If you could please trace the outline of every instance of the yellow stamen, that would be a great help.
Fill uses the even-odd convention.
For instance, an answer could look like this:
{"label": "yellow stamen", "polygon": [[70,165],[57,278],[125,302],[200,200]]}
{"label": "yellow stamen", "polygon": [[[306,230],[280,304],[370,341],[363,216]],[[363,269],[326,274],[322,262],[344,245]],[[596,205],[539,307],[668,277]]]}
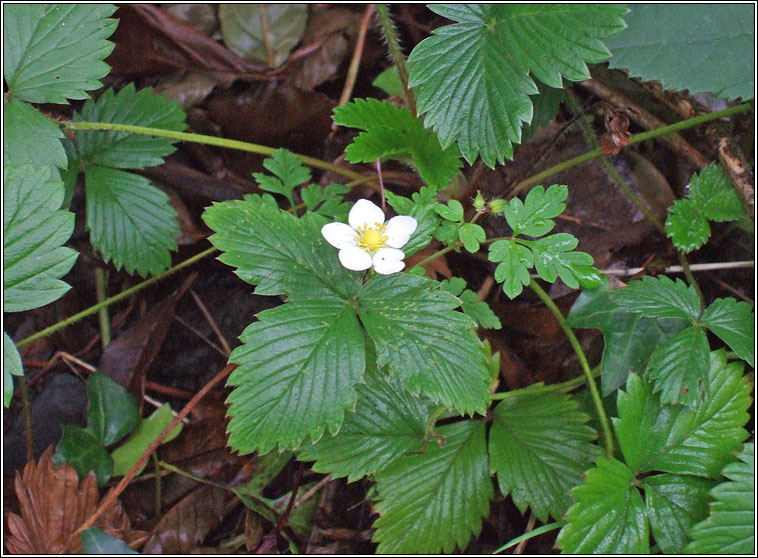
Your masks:
{"label": "yellow stamen", "polygon": [[362,227],[358,227],[357,231],[359,234],[357,245],[362,248],[371,253],[375,252],[386,245],[386,241],[388,240],[388,236],[384,235],[385,230],[385,226],[377,222],[371,229],[366,222]]}

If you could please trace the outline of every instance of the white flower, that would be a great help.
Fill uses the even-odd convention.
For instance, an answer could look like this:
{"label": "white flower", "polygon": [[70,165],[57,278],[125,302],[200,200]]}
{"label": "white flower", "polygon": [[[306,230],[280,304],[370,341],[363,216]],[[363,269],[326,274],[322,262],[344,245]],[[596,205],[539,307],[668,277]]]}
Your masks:
{"label": "white flower", "polygon": [[369,200],[361,199],[350,210],[348,218],[349,224],[334,222],[323,226],[321,230],[323,237],[333,246],[339,249],[339,260],[345,268],[355,271],[368,270],[372,265],[377,273],[386,275],[401,271],[405,266],[403,260],[405,255],[399,248],[405,245],[417,227],[417,219],[407,216],[396,216],[385,223],[385,216],[383,211]]}

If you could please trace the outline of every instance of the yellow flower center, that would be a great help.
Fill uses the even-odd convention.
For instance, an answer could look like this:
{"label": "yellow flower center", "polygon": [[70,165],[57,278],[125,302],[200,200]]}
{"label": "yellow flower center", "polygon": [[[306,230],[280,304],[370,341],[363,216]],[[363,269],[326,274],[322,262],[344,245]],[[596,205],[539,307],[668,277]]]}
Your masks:
{"label": "yellow flower center", "polygon": [[389,237],[384,234],[386,228],[382,223],[375,222],[373,227],[369,227],[367,223],[357,229],[359,236],[357,243],[358,246],[364,248],[367,252],[372,253],[387,245],[385,244]]}

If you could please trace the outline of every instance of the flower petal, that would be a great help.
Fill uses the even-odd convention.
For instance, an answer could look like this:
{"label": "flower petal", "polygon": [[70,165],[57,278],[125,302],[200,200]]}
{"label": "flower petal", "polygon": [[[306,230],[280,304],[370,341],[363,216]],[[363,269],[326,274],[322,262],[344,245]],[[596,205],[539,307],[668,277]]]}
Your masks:
{"label": "flower petal", "polygon": [[349,225],[338,222],[333,222],[323,226],[321,230],[322,235],[333,247],[340,249],[352,246],[356,246],[358,235]]}
{"label": "flower petal", "polygon": [[368,227],[374,227],[376,222],[383,226],[385,217],[384,212],[372,202],[366,199],[362,199],[357,201],[349,213],[348,219],[350,226],[354,229],[368,225]]}
{"label": "flower petal", "polygon": [[392,248],[382,248],[373,255],[373,266],[376,272],[380,274],[387,275],[401,271],[405,266],[403,261],[404,253],[400,250]]}
{"label": "flower petal", "polygon": [[387,222],[385,234],[389,237],[385,244],[393,248],[400,248],[406,244],[417,227],[417,220],[409,216],[395,216]]}
{"label": "flower petal", "polygon": [[371,267],[372,263],[372,256],[362,248],[355,246],[347,246],[349,247],[342,248],[339,253],[339,259],[342,265],[346,268],[353,271],[362,271]]}

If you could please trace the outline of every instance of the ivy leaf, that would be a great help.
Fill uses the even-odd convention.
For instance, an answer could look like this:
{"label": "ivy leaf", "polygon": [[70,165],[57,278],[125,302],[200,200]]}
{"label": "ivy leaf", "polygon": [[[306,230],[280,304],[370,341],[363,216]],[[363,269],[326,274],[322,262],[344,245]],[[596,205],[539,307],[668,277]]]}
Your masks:
{"label": "ivy leaf", "polygon": [[727,465],[721,473],[730,480],[716,486],[710,493],[716,499],[711,505],[711,513],[707,519],[692,527],[689,533],[692,542],[685,548],[685,552],[693,554],[751,554],[754,550],[755,526],[754,522],[755,514],[755,449],[753,443],[745,444],[744,450],[736,456],[740,461]]}
{"label": "ivy leaf", "polygon": [[451,553],[456,546],[463,550],[473,534],[478,534],[482,525],[481,518],[489,513],[489,501],[494,495],[492,482],[489,478],[485,437],[485,422],[469,420],[440,427],[436,432],[444,438],[444,444],[429,443],[425,452],[401,457],[387,469],[377,474],[378,501],[375,507],[380,516],[373,525],[377,528],[373,539],[379,543],[378,552],[397,554],[436,554],[440,552]]}
{"label": "ivy leaf", "polygon": [[[134,84],[130,83],[116,94],[111,88],[107,90],[96,100],[89,100],[85,102],[80,112],[74,113],[73,122],[102,122],[150,127],[166,130],[179,131],[186,129],[185,114],[178,102],[171,101],[162,95],[153,95],[152,88],[146,88],[136,91]],[[86,163],[115,168],[132,169],[161,165],[164,157],[174,152],[175,148],[170,139],[113,131],[75,131],[76,145],[80,160]]]}
{"label": "ivy leaf", "polygon": [[693,524],[704,519],[707,514],[708,492],[713,486],[713,482],[702,478],[682,475],[661,474],[645,477],[642,482],[645,498],[647,514],[655,540],[661,550],[668,554],[676,554],[681,552],[687,542],[687,534]]}
{"label": "ivy leaf", "polygon": [[720,222],[738,220],[747,214],[740,199],[723,167],[717,163],[711,163],[698,174],[693,175],[690,184],[690,199],[698,205],[704,215],[708,220]]}
{"label": "ivy leaf", "polygon": [[436,190],[428,185],[421,188],[418,192],[414,192],[411,199],[396,195],[388,191],[385,193],[388,204],[399,214],[414,217],[417,221],[417,228],[403,248],[406,257],[425,247],[431,242],[432,236],[440,223],[435,209],[437,205]]}
{"label": "ivy leaf", "polygon": [[316,461],[312,468],[316,471],[330,474],[335,478],[347,476],[349,483],[384,469],[402,455],[419,448],[423,444],[430,407],[429,403],[411,395],[396,380],[378,375],[368,359],[366,384],[357,386],[358,398],[354,413],[347,413],[341,429],[334,437],[325,436],[313,445],[303,445],[298,452],[298,459],[302,461]]}
{"label": "ivy leaf", "polygon": [[127,554],[139,554],[138,552],[130,548],[124,541],[97,528],[93,527],[83,530],[81,536],[82,544],[82,554],[89,554],[112,555]]}
{"label": "ivy leaf", "polygon": [[535,268],[540,277],[552,284],[559,275],[564,283],[571,288],[578,288],[580,284],[585,287],[592,287],[599,286],[601,282],[601,275],[593,266],[593,258],[589,254],[573,250],[579,242],[573,235],[565,233],[559,233],[530,242],[526,241],[532,250]]}
{"label": "ivy leaf", "polygon": [[271,172],[274,176],[267,175],[263,173],[252,173],[260,188],[266,191],[280,194],[287,198],[291,207],[295,206],[293,195],[294,188],[311,180],[311,172],[294,154],[285,149],[279,149],[272,154],[270,158],[266,158],[263,163],[264,167]]}
{"label": "ivy leaf", "polygon": [[555,222],[551,219],[561,214],[566,209],[565,201],[568,195],[568,188],[564,185],[551,185],[546,192],[543,186],[537,186],[531,189],[523,202],[518,198],[513,198],[504,209],[505,217],[515,236],[522,234],[534,237],[544,236],[554,228]]}
{"label": "ivy leaf", "polygon": [[703,324],[723,341],[741,358],[747,361],[750,366],[754,366],[755,333],[754,328],[755,321],[754,314],[751,310],[750,305],[745,302],[737,302],[734,298],[729,297],[715,300],[705,311],[701,319]]}
{"label": "ivy leaf", "polygon": [[504,496],[510,495],[522,514],[529,508],[541,522],[548,522],[548,515],[560,520],[572,502],[568,490],[580,484],[582,475],[599,452],[599,447],[589,443],[597,437],[596,432],[586,424],[589,417],[578,410],[578,404],[568,396],[535,392],[527,388],[502,401],[494,410],[494,420],[489,437],[490,468],[492,472],[496,472],[500,489]]}
{"label": "ivy leaf", "polygon": [[18,167],[26,163],[31,163],[35,166],[52,166],[64,169],[68,165],[66,153],[60,140],[65,135],[53,122],[27,103],[12,98],[3,105],[3,131],[5,135],[3,142],[4,161]]}
{"label": "ivy leaf", "polygon": [[22,361],[14,342],[7,333],[3,330],[3,393],[4,407],[8,407],[11,401],[14,390],[14,384],[12,379],[12,375],[20,376],[23,375],[23,368]]}
{"label": "ivy leaf", "polygon": [[442,148],[435,133],[425,129],[421,119],[413,116],[407,108],[394,106],[390,103],[370,98],[356,100],[335,109],[333,118],[335,123],[344,126],[364,130],[345,151],[347,160],[352,163],[365,162],[373,162],[378,158],[397,159],[406,162],[409,157],[422,178],[436,190],[447,187],[460,168],[459,151],[454,147]]}
{"label": "ivy leaf", "polygon": [[693,321],[698,319],[701,309],[700,302],[693,287],[687,285],[680,279],[673,281],[665,276],[654,277],[645,276],[640,280],[631,282],[625,287],[616,290],[610,295],[613,301],[625,307],[631,311],[640,313],[647,317],[668,318],[683,318]]}
{"label": "ivy leaf", "polygon": [[463,223],[459,229],[458,234],[460,239],[467,251],[471,253],[476,253],[479,249],[481,243],[486,241],[486,233],[482,227],[474,223]]}
{"label": "ivy leaf", "polygon": [[123,268],[130,274],[136,272],[143,276],[160,273],[171,265],[170,251],[177,248],[176,237],[179,233],[176,212],[170,205],[168,196],[142,176],[92,164],[85,169],[85,188],[87,204],[87,226],[93,246],[100,251],[106,261],[111,261],[117,269]]}
{"label": "ivy leaf", "polygon": [[102,487],[112,477],[113,463],[108,452],[93,432],[76,425],[63,425],[62,430],[62,436],[56,447],[53,458],[57,467],[64,462],[72,466],[76,471],[80,479],[84,479],[90,471],[94,471],[98,486]]}
{"label": "ivy leaf", "polygon": [[500,329],[502,326],[499,319],[486,302],[480,300],[475,292],[466,288],[466,281],[457,277],[452,277],[441,282],[440,288],[459,298],[462,302],[461,309],[464,313],[473,319],[482,327],[488,329]]}
{"label": "ivy leaf", "polygon": [[667,238],[671,238],[675,246],[680,250],[686,253],[699,248],[707,241],[711,233],[708,221],[703,215],[700,209],[692,199],[682,199],[675,202],[670,208],[665,224]]}
{"label": "ivy leaf", "polygon": [[645,554],[649,552],[649,535],[644,503],[638,489],[633,484],[634,474],[626,465],[614,459],[598,457],[597,466],[587,471],[584,484],[573,489],[571,493],[576,502],[567,513],[567,523],[559,533],[556,544],[566,554]]}
{"label": "ivy leaf", "polygon": [[109,4],[14,4],[6,7],[3,15],[4,71],[9,93],[12,97],[35,103],[66,103],[68,99],[87,99],[86,91],[102,87],[97,80],[105,76],[111,68],[103,61],[114,48],[114,44],[106,40],[116,28],[117,20],[108,18],[117,8]]}
{"label": "ivy leaf", "polygon": [[300,300],[258,313],[258,320],[246,328],[240,337],[244,344],[231,352],[230,361],[239,365],[229,377],[228,384],[236,387],[229,396],[229,444],[243,455],[255,451],[265,453],[278,446],[280,450],[298,447],[307,436],[317,442],[327,428],[333,434],[339,430],[346,410],[354,408],[357,397],[354,385],[363,381],[365,358],[363,333],[352,306],[346,301],[332,298],[313,300]]}
{"label": "ivy leaf", "polygon": [[[664,89],[689,89],[691,94],[706,92],[714,93],[718,97],[731,98],[742,97],[747,100],[753,98],[754,76],[752,65],[743,63],[742,54],[753,51],[754,40],[753,27],[753,10],[749,5],[665,4],[640,4],[631,6],[631,12],[625,17],[628,30],[606,43],[613,53],[610,63],[611,68],[629,69],[631,75],[647,81],[661,81]],[[682,60],[687,60],[687,64],[682,66]]]}
{"label": "ivy leaf", "polygon": [[495,271],[495,280],[503,284],[503,289],[506,295],[513,299],[521,293],[524,286],[529,284],[531,280],[529,269],[534,263],[532,251],[511,239],[509,240],[499,240],[491,244],[488,256],[489,260],[495,262],[500,262]]}
{"label": "ivy leaf", "polygon": [[652,391],[651,386],[632,373],[627,380],[626,393],[619,391],[618,402],[619,418],[613,420],[621,448],[627,464],[636,472],[658,471],[715,478],[723,466],[731,460],[733,451],[739,450],[748,433],[742,427],[749,419],[747,412],[750,402],[751,383],[742,374],[743,365],[736,362],[727,364],[724,351],[711,352],[709,387],[705,400],[693,408],[677,405],[662,405]]}
{"label": "ivy leaf", "polygon": [[409,85],[416,91],[419,114],[426,114],[424,124],[438,132],[443,148],[457,141],[466,160],[472,164],[479,154],[489,167],[513,156],[512,144],[521,140],[521,122],[532,120],[532,104],[528,96],[539,92],[529,73],[551,87],[562,88],[562,78],[577,81],[590,78],[586,63],[600,63],[611,55],[601,42],[625,28],[621,16],[628,10],[620,5],[520,5],[452,4],[429,6],[434,12],[459,23],[436,29],[433,35],[416,46],[408,60],[416,64],[411,71]]}
{"label": "ivy leaf", "polygon": [[64,189],[51,167],[34,168],[30,163],[17,167],[7,162],[4,166],[3,208],[3,304],[4,312],[19,312],[39,307],[58,299],[70,289],[69,285],[59,279],[72,268],[77,256],[77,252],[61,245],[68,240],[74,228],[74,213],[60,209],[64,196]]}
{"label": "ivy leaf", "polygon": [[662,404],[672,404],[681,403],[692,407],[708,390],[709,362],[709,347],[707,338],[702,328],[695,326],[690,326],[658,346],[653,352],[645,370],[646,377],[654,383],[654,392],[658,392]]}
{"label": "ivy leaf", "polygon": [[631,372],[641,375],[654,349],[687,326],[686,320],[675,318],[647,318],[613,302],[610,296],[611,291],[609,279],[604,276],[601,286],[591,289],[584,289],[572,307],[568,317],[568,324],[574,328],[597,328],[601,330],[604,340],[604,346],[601,363],[602,396],[607,396],[625,383],[627,375]]}
{"label": "ivy leaf", "polygon": [[103,373],[95,372],[87,380],[86,387],[89,404],[87,412],[87,429],[92,432],[102,445],[107,446],[119,441],[137,427],[140,422],[139,408],[132,395],[125,389]]}
{"label": "ivy leaf", "polygon": [[404,386],[413,394],[424,393],[433,400],[463,413],[485,413],[489,400],[489,375],[481,342],[473,332],[474,322],[466,315],[453,311],[461,305],[456,297],[437,289],[437,283],[428,279],[407,274],[384,275],[376,276],[367,282],[358,294],[359,314],[363,324],[376,346],[378,367],[388,366],[390,374],[399,377]]}
{"label": "ivy leaf", "polygon": [[267,204],[250,200],[216,203],[206,209],[203,218],[207,225],[216,232],[209,240],[224,253],[218,259],[231,266],[238,268],[236,272],[242,279],[257,286],[255,292],[261,295],[285,294],[291,299],[302,299],[331,298],[348,299],[356,293],[360,285],[360,274],[349,271],[339,264],[337,251],[324,240],[320,231],[326,221],[318,215],[307,214],[300,220],[289,214]]}

